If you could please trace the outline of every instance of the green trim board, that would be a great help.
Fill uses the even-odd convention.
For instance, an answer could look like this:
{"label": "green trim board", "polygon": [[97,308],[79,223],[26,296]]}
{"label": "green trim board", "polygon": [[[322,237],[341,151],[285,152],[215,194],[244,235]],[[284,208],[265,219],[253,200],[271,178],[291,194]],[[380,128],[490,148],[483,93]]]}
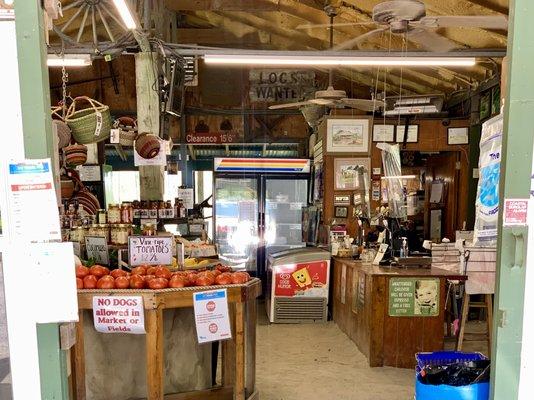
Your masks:
{"label": "green trim board", "polygon": [[396,317],[434,317],[439,315],[440,283],[439,278],[389,278],[389,287],[388,306],[389,316]]}

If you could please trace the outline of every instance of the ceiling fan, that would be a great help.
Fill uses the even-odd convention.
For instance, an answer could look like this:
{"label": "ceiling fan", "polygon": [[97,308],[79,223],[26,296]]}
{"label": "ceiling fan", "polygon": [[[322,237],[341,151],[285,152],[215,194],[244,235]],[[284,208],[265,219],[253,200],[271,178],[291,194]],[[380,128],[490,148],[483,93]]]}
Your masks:
{"label": "ceiling fan", "polygon": [[[372,21],[360,23],[344,23],[334,24],[333,27],[348,26],[376,25],[377,28],[345,42],[333,48],[333,50],[339,50],[350,49],[364,42],[375,35],[388,31],[394,34],[406,35],[407,39],[419,44],[425,49],[436,52],[447,52],[459,47],[457,43],[438,34],[431,30],[438,28],[462,27],[506,30],[508,25],[507,17],[499,15],[483,15],[466,16],[444,15],[427,16],[424,2],[417,0],[395,0],[381,2],[374,7],[372,13]],[[304,24],[296,27],[296,29],[302,29],[330,27],[330,24]]]}
{"label": "ceiling fan", "polygon": [[[374,111],[379,108],[384,106],[385,104],[382,100],[374,99],[364,99],[348,98],[346,91],[333,89],[333,70],[329,69],[329,75],[328,86],[326,90],[316,91],[314,98],[309,100],[298,102],[274,105],[269,107],[270,110],[298,107],[323,106],[333,108],[341,108],[345,107],[357,109],[365,111]],[[326,7],[325,10],[330,18],[330,48],[333,48],[333,19],[336,14],[334,7]],[[319,111],[315,110],[314,115]]]}

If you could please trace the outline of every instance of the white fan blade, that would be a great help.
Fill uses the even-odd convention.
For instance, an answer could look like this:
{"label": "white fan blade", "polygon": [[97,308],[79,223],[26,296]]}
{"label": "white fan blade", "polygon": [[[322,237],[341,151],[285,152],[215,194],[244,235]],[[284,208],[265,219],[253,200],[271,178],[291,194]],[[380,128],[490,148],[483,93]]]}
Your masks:
{"label": "white fan blade", "polygon": [[323,24],[301,24],[299,25],[294,29],[299,30],[305,29],[324,28],[330,28],[331,26],[335,28],[337,27],[356,26],[362,26],[375,25],[375,22],[371,21],[367,21],[369,22],[357,22],[337,23],[331,24],[327,23]]}
{"label": "white fan blade", "polygon": [[370,37],[378,33],[385,31],[389,29],[388,27],[383,27],[376,29],[344,42],[334,47],[332,50],[337,51],[343,50],[350,49],[364,41]]}
{"label": "white fan blade", "polygon": [[348,107],[354,108],[365,111],[374,111],[380,108],[385,106],[384,102],[380,100],[355,99],[352,98],[344,98],[338,102]]}
{"label": "white fan blade", "polygon": [[330,99],[320,98],[317,98],[309,100],[312,104],[327,106],[334,104],[334,100]]}
{"label": "white fan blade", "polygon": [[427,27],[437,28],[456,27],[468,27],[490,29],[497,29],[506,30],[508,26],[508,19],[504,16],[492,15],[494,16],[487,15],[489,16],[428,16],[424,17],[419,20],[420,25]]}
{"label": "white fan blade", "polygon": [[417,43],[427,50],[438,52],[446,52],[450,51],[459,47],[459,45],[452,41],[436,33],[431,31],[427,31],[423,29],[419,29],[415,30],[409,31],[407,35],[408,39]]}
{"label": "white fan blade", "polygon": [[293,108],[302,106],[307,105],[314,104],[312,101],[308,100],[309,101],[298,102],[281,104],[273,105],[269,106],[269,109],[274,110],[278,109]]}

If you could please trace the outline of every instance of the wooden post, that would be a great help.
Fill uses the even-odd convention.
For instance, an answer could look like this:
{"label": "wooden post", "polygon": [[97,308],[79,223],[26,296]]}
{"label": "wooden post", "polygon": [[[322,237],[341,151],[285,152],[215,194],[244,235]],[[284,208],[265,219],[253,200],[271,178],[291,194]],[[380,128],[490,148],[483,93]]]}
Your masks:
{"label": "wooden post", "polygon": [[236,312],[235,316],[236,326],[235,333],[236,351],[235,356],[236,358],[235,369],[234,400],[245,400],[245,369],[244,360],[245,356],[244,339],[244,302],[236,302]]}
{"label": "wooden post", "polygon": [[[157,53],[141,52],[135,55],[136,84],[137,100],[137,119],[139,132],[148,132],[160,136],[160,116],[157,75]],[[162,200],[164,192],[164,166],[139,166],[140,184],[140,194],[141,200]]]}
{"label": "wooden post", "polygon": [[84,316],[85,310],[81,309],[79,311],[79,320],[76,329],[76,342],[73,349],[73,357],[74,361],[72,364],[74,370],[73,373],[73,384],[74,400],[86,400],[85,369],[85,363],[84,340]]}
{"label": "wooden post", "polygon": [[163,347],[163,313],[161,308],[151,309],[146,311],[146,324],[147,328],[146,339],[146,353],[147,395],[147,400],[163,400],[164,396],[164,368],[163,364],[164,360]]}

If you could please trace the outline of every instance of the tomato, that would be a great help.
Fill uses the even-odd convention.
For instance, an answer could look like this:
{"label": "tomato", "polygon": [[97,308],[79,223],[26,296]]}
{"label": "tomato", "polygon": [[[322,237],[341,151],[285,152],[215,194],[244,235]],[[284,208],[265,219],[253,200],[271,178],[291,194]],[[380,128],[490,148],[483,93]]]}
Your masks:
{"label": "tomato", "polygon": [[85,276],[89,275],[89,268],[86,267],[82,265],[77,265],[75,269],[76,277],[79,278],[83,279]]}
{"label": "tomato", "polygon": [[231,268],[229,266],[225,266],[221,264],[219,264],[215,267],[216,269],[217,270],[223,272],[231,272]]}
{"label": "tomato", "polygon": [[222,272],[220,270],[214,269],[216,270],[212,270],[212,274],[216,277],[220,275]]}
{"label": "tomato", "polygon": [[156,268],[154,273],[156,276],[157,277],[161,277],[166,279],[170,279],[172,275],[172,274],[169,269],[163,266],[160,266]]}
{"label": "tomato", "polygon": [[168,287],[168,285],[169,281],[167,279],[163,278],[153,278],[148,281],[148,287],[151,289],[163,289]]}
{"label": "tomato", "polygon": [[132,269],[131,274],[134,275],[146,275],[146,268],[142,266],[140,266]]}
{"label": "tomato", "polygon": [[250,277],[248,273],[246,272],[234,272],[231,277],[233,285],[234,284],[243,284],[249,281],[250,279]]}
{"label": "tomato", "polygon": [[77,289],[82,289],[84,288],[83,281],[82,279],[77,277],[76,279],[76,283]]}
{"label": "tomato", "polygon": [[227,285],[232,284],[232,277],[230,273],[226,272],[222,273],[215,278],[215,283],[218,285]]}
{"label": "tomato", "polygon": [[124,270],[119,269],[115,269],[111,271],[110,274],[113,278],[116,278],[122,276],[124,277],[128,275],[128,273]]}
{"label": "tomato", "polygon": [[195,285],[198,286],[210,286],[214,284],[215,282],[215,278],[210,274],[199,274],[195,282]]}
{"label": "tomato", "polygon": [[149,282],[148,281],[153,279],[157,277],[154,275],[145,275],[144,278],[145,282]]}
{"label": "tomato", "polygon": [[118,289],[125,289],[129,288],[130,284],[128,277],[124,276],[119,276],[115,278],[115,287]]}
{"label": "tomato", "polygon": [[95,265],[91,267],[89,271],[91,275],[93,275],[99,278],[109,274],[109,269],[100,265]]}
{"label": "tomato", "polygon": [[156,267],[152,266],[146,269],[146,274],[149,275],[155,275]]}
{"label": "tomato", "polygon": [[85,289],[92,289],[96,288],[97,282],[97,278],[93,275],[89,275],[83,278],[83,285]]}
{"label": "tomato", "polygon": [[141,289],[145,288],[145,280],[143,276],[141,275],[135,274],[130,277],[129,282],[130,288],[135,289]]}
{"label": "tomato", "polygon": [[186,286],[186,282],[187,278],[185,276],[179,275],[174,275],[170,278],[169,283],[169,285],[167,285],[171,288],[182,288]]}
{"label": "tomato", "polygon": [[102,277],[97,281],[97,288],[100,289],[113,289],[115,286],[115,281],[112,276],[107,275]]}

